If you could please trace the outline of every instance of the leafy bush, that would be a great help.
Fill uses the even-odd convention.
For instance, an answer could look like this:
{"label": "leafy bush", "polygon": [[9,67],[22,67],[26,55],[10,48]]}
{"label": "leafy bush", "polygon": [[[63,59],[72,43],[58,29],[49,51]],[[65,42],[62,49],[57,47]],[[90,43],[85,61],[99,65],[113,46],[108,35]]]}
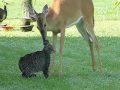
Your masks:
{"label": "leafy bush", "polygon": [[115,0],[114,4],[114,8],[115,8],[119,7],[120,9],[120,0]]}

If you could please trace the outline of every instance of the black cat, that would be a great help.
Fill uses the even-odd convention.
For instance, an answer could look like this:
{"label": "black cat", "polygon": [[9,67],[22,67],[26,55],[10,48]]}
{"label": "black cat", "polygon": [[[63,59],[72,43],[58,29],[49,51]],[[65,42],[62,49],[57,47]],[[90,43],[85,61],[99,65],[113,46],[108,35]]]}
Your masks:
{"label": "black cat", "polygon": [[44,43],[45,43],[44,46],[43,50],[42,51],[38,51],[30,54],[28,54],[20,58],[19,63],[19,69],[21,70],[22,74],[22,76],[28,78],[29,77],[36,76],[35,73],[41,71],[43,71],[43,73],[46,79],[47,77],[48,79],[49,74],[48,76],[48,70],[50,62],[50,55],[52,52],[53,51],[54,51],[52,46],[47,39]]}

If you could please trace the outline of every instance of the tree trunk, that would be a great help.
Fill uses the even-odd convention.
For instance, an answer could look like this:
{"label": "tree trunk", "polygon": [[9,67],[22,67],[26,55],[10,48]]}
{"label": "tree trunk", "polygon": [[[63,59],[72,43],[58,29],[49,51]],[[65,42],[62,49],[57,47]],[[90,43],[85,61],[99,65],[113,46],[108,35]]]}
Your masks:
{"label": "tree trunk", "polygon": [[32,4],[32,0],[22,0],[23,8],[25,17],[28,18],[30,18],[30,14],[34,14],[34,10]]}
{"label": "tree trunk", "polygon": [[23,32],[24,31],[31,31],[33,27],[33,25],[30,25],[31,21],[31,19],[30,14],[35,12],[34,11],[32,8],[32,0],[22,0],[23,7],[23,11],[24,15],[23,24],[21,25],[26,26],[21,28]]}

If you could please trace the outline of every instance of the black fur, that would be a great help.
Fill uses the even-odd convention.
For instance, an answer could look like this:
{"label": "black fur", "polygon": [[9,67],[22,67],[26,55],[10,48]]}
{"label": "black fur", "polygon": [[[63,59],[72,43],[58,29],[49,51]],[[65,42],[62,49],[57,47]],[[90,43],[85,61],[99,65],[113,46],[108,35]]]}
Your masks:
{"label": "black fur", "polygon": [[6,5],[4,5],[4,9],[0,8],[0,22],[1,22],[7,18],[7,10]]}
{"label": "black fur", "polygon": [[53,49],[52,44],[51,46],[47,40],[45,41],[46,43],[44,46],[43,50],[42,51],[38,51],[30,54],[28,54],[20,58],[19,63],[19,69],[21,70],[22,74],[22,76],[27,78],[30,77],[36,76],[35,73],[41,71],[43,71],[44,77],[47,78],[48,78],[49,74],[48,76],[48,70],[50,62],[50,54],[52,53]]}

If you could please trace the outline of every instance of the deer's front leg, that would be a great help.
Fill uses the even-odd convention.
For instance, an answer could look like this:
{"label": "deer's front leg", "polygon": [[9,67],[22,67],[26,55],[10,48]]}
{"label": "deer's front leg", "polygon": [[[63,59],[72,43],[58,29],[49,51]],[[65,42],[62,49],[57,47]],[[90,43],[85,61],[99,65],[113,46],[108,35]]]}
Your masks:
{"label": "deer's front leg", "polygon": [[53,76],[54,72],[54,61],[55,57],[56,45],[57,34],[53,32],[53,40],[52,38],[53,42],[52,41],[54,52],[52,53],[52,57],[50,63],[50,74],[49,72],[50,76]]}
{"label": "deer's front leg", "polygon": [[65,28],[63,29],[61,29],[60,36],[60,43],[59,56],[59,75],[61,78],[62,74],[62,60],[63,52],[64,44],[65,32]]}

